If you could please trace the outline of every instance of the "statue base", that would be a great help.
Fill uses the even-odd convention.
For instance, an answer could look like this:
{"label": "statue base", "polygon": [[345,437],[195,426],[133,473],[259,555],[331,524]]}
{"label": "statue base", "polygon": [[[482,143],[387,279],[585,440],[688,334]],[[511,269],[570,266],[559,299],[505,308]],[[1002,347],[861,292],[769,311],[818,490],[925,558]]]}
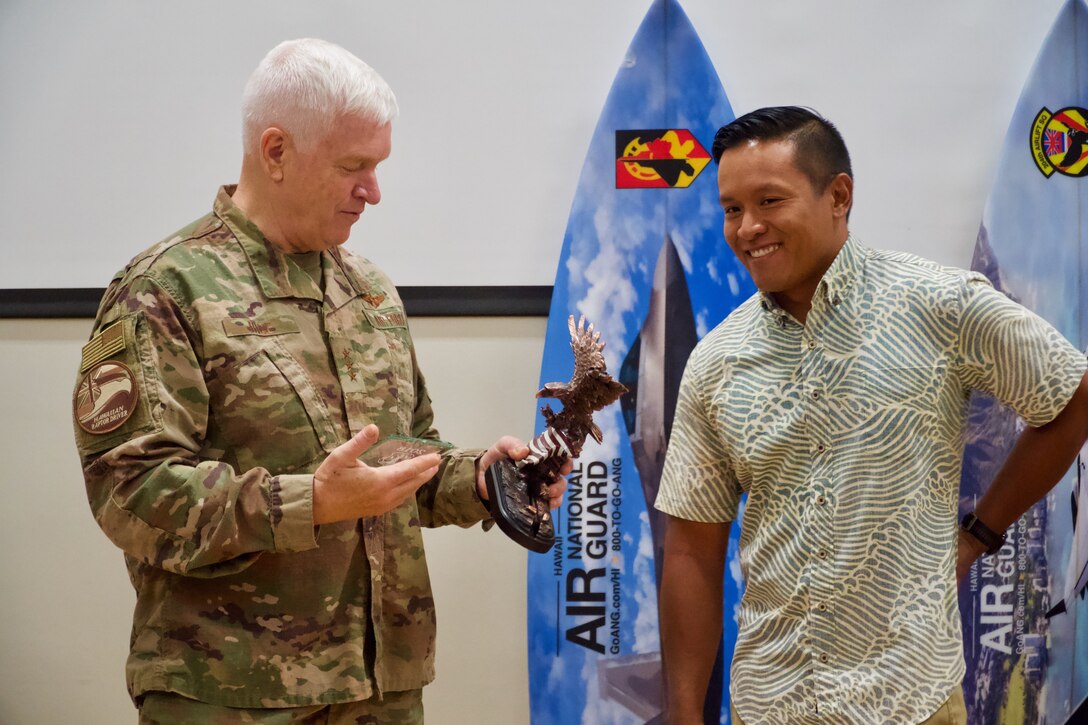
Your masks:
{"label": "statue base", "polygon": [[503,459],[491,465],[485,473],[485,477],[493,519],[507,536],[523,547],[538,553],[544,553],[550,550],[555,542],[554,520],[549,509],[538,505],[530,494],[528,484],[519,474],[517,467],[508,459]]}

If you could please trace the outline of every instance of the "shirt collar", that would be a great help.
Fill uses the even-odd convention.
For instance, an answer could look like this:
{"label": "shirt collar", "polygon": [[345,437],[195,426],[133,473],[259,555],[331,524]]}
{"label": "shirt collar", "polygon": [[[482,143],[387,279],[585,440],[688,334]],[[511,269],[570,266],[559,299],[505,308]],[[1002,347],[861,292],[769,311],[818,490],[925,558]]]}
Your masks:
{"label": "shirt collar", "polygon": [[[846,299],[850,290],[861,273],[864,261],[863,248],[851,232],[834,260],[824,274],[815,292],[813,304],[821,298],[835,306]],[[761,305],[764,310],[773,314],[780,325],[784,325],[789,318],[788,313],[778,305],[771,293],[759,291]]]}
{"label": "shirt collar", "polygon": [[310,287],[300,289],[289,281],[284,253],[268,241],[253,222],[249,220],[231,198],[238,185],[226,185],[220,188],[213,206],[215,214],[225,222],[237,238],[247,257],[254,275],[267,299],[288,297],[312,299],[323,302],[328,313],[336,311],[357,297],[364,296],[370,307],[380,307],[387,297],[380,289],[376,293],[367,279],[351,264],[344,259],[345,253],[338,247],[321,253],[324,295]]}
{"label": "shirt collar", "polygon": [[285,255],[266,239],[254,223],[247,218],[243,212],[233,201],[231,197],[236,189],[236,185],[227,185],[220,188],[213,207],[214,211],[232,231],[239,242],[249,262],[252,271],[264,295],[270,299],[290,297],[323,300],[322,295],[309,284],[305,290],[293,284],[289,280]]}
{"label": "shirt collar", "polygon": [[231,198],[236,189],[237,185],[227,185],[220,188],[214,203],[214,211],[230,228],[244,250],[254,275],[267,298],[301,298],[323,301],[330,311],[334,311],[370,288],[351,265],[344,262],[342,251],[338,247],[321,253],[322,261],[324,295],[309,284],[304,288],[291,282],[288,275],[285,254],[268,241],[253,222],[249,220]]}
{"label": "shirt collar", "polygon": [[816,295],[833,304],[837,305],[847,298],[849,292],[862,272],[864,261],[863,249],[860,244],[852,234],[848,234],[847,240],[831,265],[825,273],[817,288]]}
{"label": "shirt collar", "polygon": [[[339,309],[355,298],[362,295],[370,306],[376,306],[375,300],[381,301],[373,292],[371,286],[359,273],[355,266],[344,259],[346,253],[337,246],[323,254],[325,277],[324,275],[325,303],[328,311],[332,312]],[[379,295],[383,300],[385,295]]]}

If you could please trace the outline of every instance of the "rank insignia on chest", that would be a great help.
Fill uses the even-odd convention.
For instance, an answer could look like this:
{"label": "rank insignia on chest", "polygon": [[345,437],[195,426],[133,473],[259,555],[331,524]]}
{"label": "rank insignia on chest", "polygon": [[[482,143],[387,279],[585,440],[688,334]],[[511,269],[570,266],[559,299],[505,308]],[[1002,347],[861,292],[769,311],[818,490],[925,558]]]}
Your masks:
{"label": "rank insignia on chest", "polygon": [[82,349],[80,372],[85,372],[93,365],[123,350],[126,346],[122,321],[117,321],[98,331]]}
{"label": "rank insignia on chest", "polygon": [[352,356],[352,349],[345,347],[340,354],[343,365],[343,373],[342,377],[345,376],[352,382],[356,382],[358,378],[358,371],[355,365],[355,362]]}

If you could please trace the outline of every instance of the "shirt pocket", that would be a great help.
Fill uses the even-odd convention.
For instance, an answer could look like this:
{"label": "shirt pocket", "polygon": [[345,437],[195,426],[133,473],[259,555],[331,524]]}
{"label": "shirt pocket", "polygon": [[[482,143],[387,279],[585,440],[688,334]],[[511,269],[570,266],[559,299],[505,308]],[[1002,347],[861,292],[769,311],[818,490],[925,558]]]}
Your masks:
{"label": "shirt pocket", "polygon": [[900,434],[912,429],[916,432],[929,431],[939,412],[940,395],[947,373],[947,367],[940,364],[928,365],[871,365],[857,366],[828,390],[827,428],[837,438],[857,439],[872,436],[885,440],[892,434]]}
{"label": "shirt pocket", "polygon": [[244,471],[259,466],[274,474],[300,472],[300,468],[330,452],[338,441],[326,407],[304,369],[278,341],[265,338],[261,348],[231,367],[221,372],[208,386],[212,431],[227,444],[240,469]]}
{"label": "shirt pocket", "polygon": [[382,435],[411,435],[415,404],[415,375],[410,335],[406,327],[398,326],[378,328],[369,323],[369,316],[362,314],[357,325],[330,332],[329,337],[336,363],[350,429],[354,434],[370,423],[378,425]]}
{"label": "shirt pocket", "polygon": [[121,326],[124,344],[119,352],[89,365],[79,374],[73,400],[73,411],[77,444],[82,455],[94,454],[114,447],[127,440],[160,428],[152,412],[158,404],[154,373],[149,374],[148,354],[141,352],[140,344],[145,344],[146,324],[140,315],[128,315],[113,323]]}
{"label": "shirt pocket", "polygon": [[864,400],[876,411],[900,411],[914,414],[933,415],[947,372],[947,366],[943,364],[900,366],[895,365],[866,367],[861,370],[862,389],[856,397]]}

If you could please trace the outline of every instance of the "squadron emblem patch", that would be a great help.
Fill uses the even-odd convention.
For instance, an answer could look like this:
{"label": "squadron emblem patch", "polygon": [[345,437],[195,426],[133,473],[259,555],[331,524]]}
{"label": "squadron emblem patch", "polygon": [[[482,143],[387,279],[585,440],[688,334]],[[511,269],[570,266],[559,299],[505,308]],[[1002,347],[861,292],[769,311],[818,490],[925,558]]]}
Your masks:
{"label": "squadron emblem patch", "polygon": [[687,188],[710,161],[710,155],[688,129],[645,129],[641,130],[616,130],[615,135],[616,161],[616,188]]}
{"label": "squadron emblem patch", "polygon": [[1036,165],[1044,176],[1049,178],[1055,171],[1063,175],[1074,177],[1082,177],[1088,174],[1088,110],[1078,107],[1065,107],[1053,114],[1044,106],[1036,116],[1032,125],[1030,140],[1031,151]]}
{"label": "squadron emblem patch", "polygon": [[133,373],[127,366],[119,362],[107,361],[94,366],[88,371],[79,384],[75,402],[75,417],[81,429],[95,435],[111,432],[125,423],[135,411],[139,393]]}

